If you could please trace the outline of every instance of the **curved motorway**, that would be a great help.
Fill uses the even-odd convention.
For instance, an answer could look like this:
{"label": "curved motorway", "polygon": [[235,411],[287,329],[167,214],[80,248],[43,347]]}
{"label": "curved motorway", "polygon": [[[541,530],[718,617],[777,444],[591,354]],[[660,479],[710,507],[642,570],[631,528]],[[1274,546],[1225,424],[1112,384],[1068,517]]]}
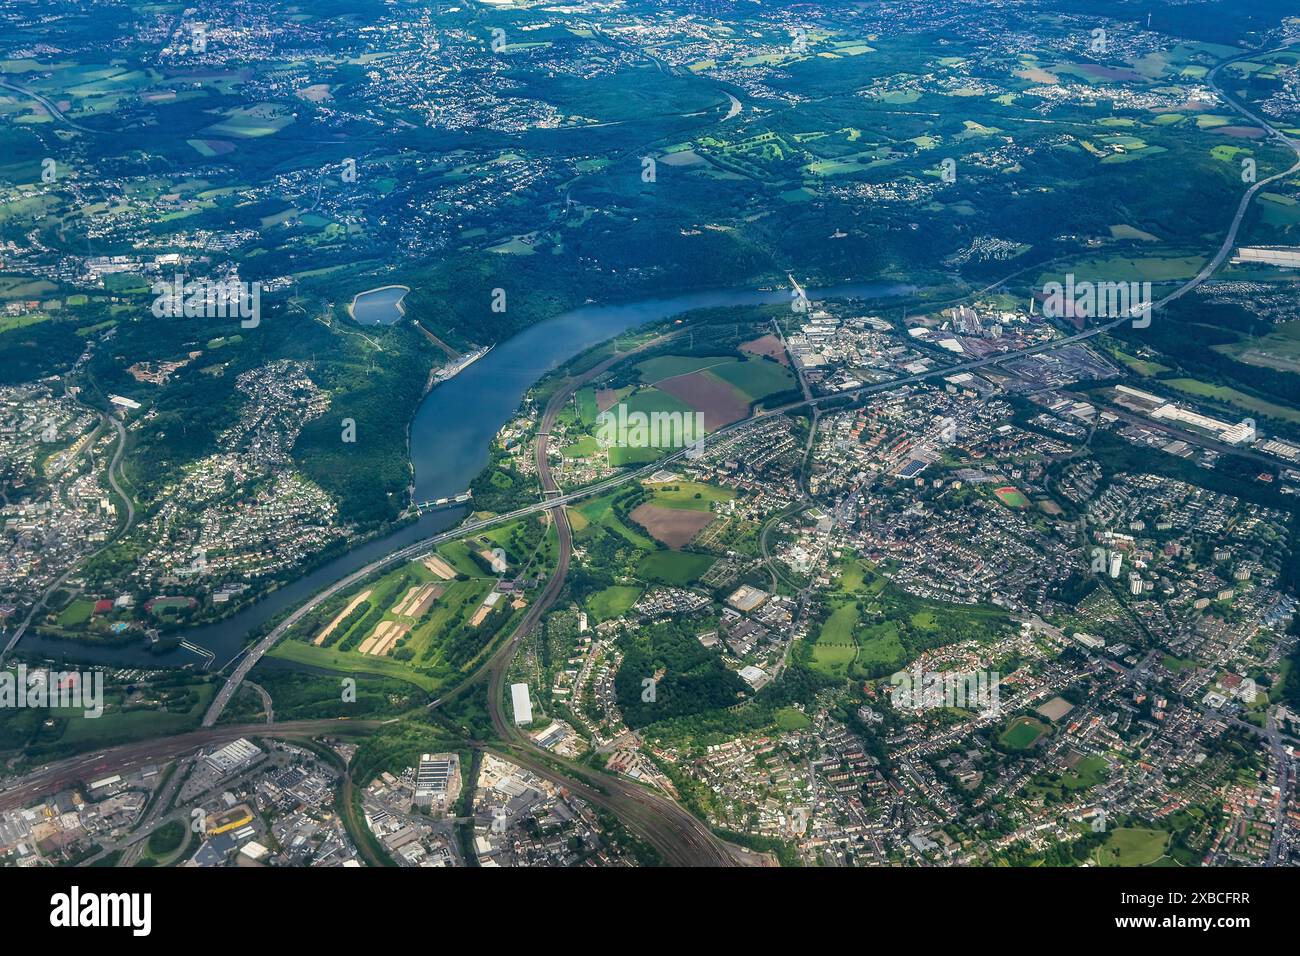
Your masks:
{"label": "curved motorway", "polygon": [[0,81],[0,87],[34,99],[49,112],[53,118],[81,132],[92,134],[98,134],[96,130],[78,124],[63,114],[55,104],[42,94],[36,92],[6,81]]}

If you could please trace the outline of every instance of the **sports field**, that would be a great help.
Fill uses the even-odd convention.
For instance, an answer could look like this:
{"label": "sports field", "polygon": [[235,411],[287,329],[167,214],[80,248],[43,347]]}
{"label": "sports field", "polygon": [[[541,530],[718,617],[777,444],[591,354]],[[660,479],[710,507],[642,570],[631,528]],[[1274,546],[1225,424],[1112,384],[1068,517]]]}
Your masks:
{"label": "sports field", "polygon": [[1025,495],[1013,486],[1006,486],[995,489],[994,493],[1002,503],[1010,507],[1019,509],[1029,507],[1029,501]]}
{"label": "sports field", "polygon": [[1049,730],[1048,726],[1030,717],[1022,716],[1014,719],[1009,723],[998,739],[1008,749],[1020,751],[1027,750],[1036,744]]}

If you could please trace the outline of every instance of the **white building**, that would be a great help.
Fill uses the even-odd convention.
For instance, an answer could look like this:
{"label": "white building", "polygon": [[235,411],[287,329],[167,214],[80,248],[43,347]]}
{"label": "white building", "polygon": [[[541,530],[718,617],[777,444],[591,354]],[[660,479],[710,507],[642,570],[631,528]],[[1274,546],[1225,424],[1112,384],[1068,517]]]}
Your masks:
{"label": "white building", "polygon": [[1286,268],[1300,268],[1300,247],[1269,246],[1249,247],[1243,247],[1238,248],[1238,255],[1233,259],[1234,263],[1250,263],[1270,265]]}
{"label": "white building", "polygon": [[206,757],[206,762],[219,773],[225,775],[231,773],[252,762],[262,755],[262,751],[255,745],[245,738],[240,738],[214,752]]}
{"label": "white building", "polygon": [[532,711],[529,690],[526,683],[516,683],[511,685],[512,702],[515,722],[517,726],[532,723]]}

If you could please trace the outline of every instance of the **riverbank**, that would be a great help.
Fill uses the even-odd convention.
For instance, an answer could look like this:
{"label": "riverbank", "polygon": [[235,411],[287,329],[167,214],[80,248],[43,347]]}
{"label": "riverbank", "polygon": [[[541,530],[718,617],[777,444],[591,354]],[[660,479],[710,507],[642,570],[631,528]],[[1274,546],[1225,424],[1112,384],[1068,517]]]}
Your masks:
{"label": "riverbank", "polygon": [[[615,305],[586,305],[547,319],[498,344],[489,354],[427,392],[411,423],[409,437],[413,500],[435,500],[463,492],[488,463],[491,444],[501,428],[515,416],[527,391],[546,375],[581,354],[625,332],[701,309],[790,303],[788,290],[732,289],[696,293]],[[215,654],[214,668],[223,668],[242,652],[251,633],[263,633],[271,622],[362,567],[460,524],[469,509],[459,508],[425,513],[390,533],[362,543],[224,619],[185,632],[184,639]],[[89,653],[73,641],[23,640],[23,652],[67,660],[124,666],[195,663],[197,659],[182,649],[159,656],[129,648],[116,653]],[[917,290],[903,283],[863,283],[810,291],[810,298],[897,299]]]}

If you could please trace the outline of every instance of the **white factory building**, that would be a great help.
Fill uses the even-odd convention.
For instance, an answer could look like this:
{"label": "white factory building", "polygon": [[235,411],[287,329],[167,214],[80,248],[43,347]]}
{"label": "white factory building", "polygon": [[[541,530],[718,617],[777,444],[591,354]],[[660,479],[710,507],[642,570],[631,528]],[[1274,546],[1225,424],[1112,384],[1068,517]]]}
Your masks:
{"label": "white factory building", "polygon": [[511,691],[514,719],[517,726],[532,723],[532,711],[529,690],[526,683],[516,683],[511,685]]}

